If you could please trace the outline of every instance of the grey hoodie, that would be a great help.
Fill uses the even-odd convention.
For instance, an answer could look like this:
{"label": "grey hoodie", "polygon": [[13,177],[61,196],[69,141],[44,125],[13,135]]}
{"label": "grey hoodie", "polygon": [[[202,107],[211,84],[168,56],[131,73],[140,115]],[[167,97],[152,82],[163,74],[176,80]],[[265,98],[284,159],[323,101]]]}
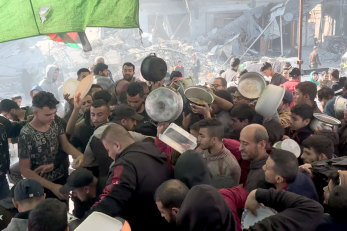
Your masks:
{"label": "grey hoodie", "polygon": [[112,87],[114,86],[114,82],[108,77],[97,75],[95,75],[94,78],[93,84],[97,84],[101,86],[103,90],[105,90],[111,93],[112,91]]}
{"label": "grey hoodie", "polygon": [[46,68],[46,73],[44,78],[39,84],[39,85],[43,90],[44,91],[52,93],[57,100],[60,101],[60,97],[58,93],[58,89],[54,79],[53,78],[54,72],[57,68],[56,66],[52,65],[48,65]]}
{"label": "grey hoodie", "polygon": [[26,231],[28,227],[28,221],[29,215],[31,211],[31,210],[28,211],[19,213],[15,215],[16,216],[12,218],[10,223],[8,225],[6,229],[3,229],[3,231]]}

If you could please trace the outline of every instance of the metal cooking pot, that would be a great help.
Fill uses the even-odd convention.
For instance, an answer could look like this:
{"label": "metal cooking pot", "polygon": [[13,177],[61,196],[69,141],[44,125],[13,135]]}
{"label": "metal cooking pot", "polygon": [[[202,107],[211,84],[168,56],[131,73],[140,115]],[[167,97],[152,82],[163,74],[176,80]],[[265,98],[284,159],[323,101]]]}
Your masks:
{"label": "metal cooking pot", "polygon": [[238,83],[238,92],[245,98],[253,100],[259,98],[266,87],[266,82],[263,76],[258,73],[254,72],[249,72],[247,73],[242,75]]}
{"label": "metal cooking pot", "polygon": [[170,122],[174,121],[179,117],[183,110],[183,100],[181,96],[178,92],[173,89],[165,87],[161,87],[156,89],[149,94],[146,99],[145,104],[145,109],[148,115],[153,121],[158,122]]}
{"label": "metal cooking pot", "polygon": [[333,117],[324,114],[318,113],[314,113],[314,119],[311,121],[310,126],[311,129],[314,130],[318,127],[321,127],[322,124],[324,126],[326,130],[332,130],[334,126],[337,126],[341,124],[341,122],[337,119]]}
{"label": "metal cooking pot", "polygon": [[174,89],[178,91],[181,95],[183,99],[183,100],[185,104],[187,100],[185,96],[184,98],[184,92],[188,87],[195,86],[195,81],[193,77],[190,76],[186,78],[183,78],[175,82],[172,82],[169,86],[169,87]]}
{"label": "metal cooking pot", "polygon": [[273,85],[268,85],[262,93],[256,104],[255,109],[256,112],[260,115],[264,117],[264,119],[267,119],[271,117],[276,113],[278,108],[282,101],[283,97],[285,93],[285,89],[283,86],[281,87]]}
{"label": "metal cooking pot", "polygon": [[346,109],[346,104],[347,99],[344,98],[340,96],[337,96],[335,102],[334,106],[335,114],[336,118],[340,120],[344,118],[344,112]]}
{"label": "metal cooking pot", "polygon": [[202,100],[206,102],[207,104],[211,104],[214,100],[214,97],[212,93],[205,88],[200,86],[194,86],[186,89],[184,92],[185,97],[189,100],[188,101],[194,104],[201,106],[203,106],[204,105],[198,102],[201,100]]}
{"label": "metal cooking pot", "polygon": [[144,79],[148,81],[152,81],[155,82],[160,81],[166,76],[167,72],[167,66],[166,62],[162,59],[157,57],[154,52],[152,53],[143,60],[141,66],[141,73]]}

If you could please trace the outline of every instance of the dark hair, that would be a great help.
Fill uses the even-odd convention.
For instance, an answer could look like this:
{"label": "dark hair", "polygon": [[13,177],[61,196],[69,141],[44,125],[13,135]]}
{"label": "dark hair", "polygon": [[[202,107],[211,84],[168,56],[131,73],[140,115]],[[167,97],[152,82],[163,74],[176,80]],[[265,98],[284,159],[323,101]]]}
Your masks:
{"label": "dark hair", "polygon": [[15,95],[10,98],[13,100],[13,101],[18,99],[22,99],[22,96],[18,95]]}
{"label": "dark hair", "polygon": [[82,68],[78,70],[77,74],[78,78],[80,76],[82,72],[86,72],[90,73],[90,71],[86,68]]}
{"label": "dark hair", "polygon": [[217,78],[214,79],[216,80],[220,80],[223,87],[227,87],[227,83],[226,79],[221,77],[217,77]]}
{"label": "dark hair", "polygon": [[254,112],[250,105],[245,104],[241,104],[236,106],[229,112],[230,117],[234,117],[241,121],[242,122],[247,119],[250,125],[252,123],[254,116]]}
{"label": "dark hair", "polygon": [[[320,135],[324,136],[330,140],[332,141],[334,146],[339,144],[339,134],[333,131],[327,130],[322,130],[318,131],[315,131],[314,135]],[[336,154],[336,151],[333,152]]]}
{"label": "dark hair", "polygon": [[273,67],[272,66],[270,63],[266,62],[264,62],[261,67],[260,70],[261,72],[266,70]]}
{"label": "dark hair", "polygon": [[321,74],[322,76],[328,73],[327,71],[323,71]]}
{"label": "dark hair", "polygon": [[185,184],[178,180],[174,179],[163,182],[158,188],[157,187],[154,198],[156,202],[161,202],[164,208],[169,209],[176,208],[180,208],[185,198],[189,191],[188,187]]}
{"label": "dark hair", "polygon": [[318,89],[318,93],[317,91],[319,101],[323,100],[324,99],[329,99],[334,97],[334,91],[330,88],[324,85],[324,87],[323,85],[319,91]]}
{"label": "dark hair", "polygon": [[320,74],[316,71],[315,70],[312,74],[312,75],[316,75],[314,74],[318,75]]}
{"label": "dark hair", "polygon": [[217,137],[221,142],[224,136],[224,129],[223,125],[220,120],[219,120],[215,118],[208,118],[200,121],[199,122],[199,129],[203,128],[207,128],[208,132],[208,135],[211,137]]}
{"label": "dark hair", "polygon": [[334,149],[334,145],[332,141],[325,136],[321,135],[314,135],[309,137],[302,142],[303,147],[308,149],[312,148],[318,155],[322,153],[329,159],[330,159],[333,157]]}
{"label": "dark hair", "polygon": [[216,90],[218,91],[214,91],[214,94],[219,97],[232,103],[233,103],[233,99],[231,95],[232,94],[230,94],[225,90]]}
{"label": "dark hair", "polygon": [[233,67],[237,67],[240,63],[240,59],[238,58],[233,58],[232,60],[231,58],[230,66]]}
{"label": "dark hair", "polygon": [[239,72],[240,77],[241,76],[249,72],[248,71],[245,67],[243,70],[242,68]]}
{"label": "dark hair", "polygon": [[275,121],[271,120],[272,121],[268,121],[264,123],[263,124],[263,125],[266,129],[269,137],[269,141],[268,142],[272,145],[279,141],[282,141],[283,137],[285,133],[284,127],[279,123]]}
{"label": "dark hair", "polygon": [[330,75],[334,77],[334,78],[338,80],[339,78],[339,71],[336,69],[331,69],[329,72]]}
{"label": "dark hair", "polygon": [[304,120],[309,119],[312,121],[313,117],[313,109],[310,105],[304,104],[297,104],[299,105],[295,105],[291,110],[291,113],[293,113],[301,117],[303,121]]}
{"label": "dark hair", "polygon": [[129,66],[133,67],[133,71],[135,71],[135,65],[129,62],[125,62],[122,67],[123,70],[124,68],[124,66]]}
{"label": "dark hair", "polygon": [[131,97],[136,97],[134,96],[139,95],[140,98],[143,97],[144,93],[144,90],[142,86],[137,82],[133,82],[129,84],[127,90],[127,95],[129,95]]}
{"label": "dark hair", "polygon": [[344,222],[346,218],[345,219],[345,215],[347,212],[347,186],[342,186],[340,185],[335,187],[332,191],[329,196],[328,203],[329,208],[330,206],[329,212],[330,216],[331,216],[335,219],[340,222]]}
{"label": "dark hair", "polygon": [[170,75],[170,81],[174,80],[173,79],[173,78],[178,77],[182,77],[182,73],[179,71],[172,71]]}
{"label": "dark hair", "polygon": [[121,92],[118,96],[118,102],[119,106],[121,104],[126,105],[127,103],[127,92],[125,91],[123,92]]}
{"label": "dark hair", "polygon": [[314,101],[315,98],[317,93],[317,87],[315,83],[308,81],[304,81],[306,82],[301,82],[295,87],[304,95],[308,95],[311,101]]}
{"label": "dark hair", "polygon": [[282,177],[283,177],[286,182],[289,183],[295,180],[298,170],[298,162],[296,156],[292,153],[288,151],[280,149],[275,149],[271,152],[270,157],[274,162],[275,163],[274,167],[274,171]]}
{"label": "dark hair", "polygon": [[180,60],[178,61],[177,62],[177,63],[181,62],[182,64],[182,61]]}
{"label": "dark hair", "polygon": [[225,71],[226,70],[220,70],[219,75],[223,74]]}
{"label": "dark hair", "polygon": [[56,109],[57,105],[59,103],[52,93],[43,91],[42,91],[35,95],[32,102],[33,106],[42,109],[43,107],[47,107],[50,109]]}
{"label": "dark hair", "polygon": [[230,94],[233,94],[239,89],[235,86],[230,86],[232,87],[228,87],[227,90]]}
{"label": "dark hair", "polygon": [[100,99],[104,100],[107,104],[111,101],[112,96],[111,95],[108,91],[104,90],[100,90],[102,91],[95,92],[92,97],[93,101],[99,100]]}
{"label": "dark hair", "polygon": [[9,112],[13,109],[20,109],[18,105],[15,101],[7,99],[5,99],[0,102],[0,112],[4,112],[8,113]]}
{"label": "dark hair", "polygon": [[107,109],[108,107],[108,106],[106,102],[102,99],[100,99],[93,101],[93,103],[91,105],[91,107],[95,108],[99,108],[105,106]]}
{"label": "dark hair", "polygon": [[98,84],[92,84],[91,89],[95,88],[99,88],[104,89]]}
{"label": "dark hair", "polygon": [[199,125],[199,121],[194,123],[188,128],[195,131],[199,131],[199,127],[200,129]]}
{"label": "dark hair", "polygon": [[97,75],[99,75],[100,70],[102,72],[107,69],[108,69],[108,65],[107,65],[103,63],[97,63],[95,66],[94,70],[94,74]]}
{"label": "dark hair", "polygon": [[30,213],[28,221],[28,231],[65,231],[68,226],[67,213],[67,207],[64,203],[59,201],[58,199],[48,198],[38,204]]}

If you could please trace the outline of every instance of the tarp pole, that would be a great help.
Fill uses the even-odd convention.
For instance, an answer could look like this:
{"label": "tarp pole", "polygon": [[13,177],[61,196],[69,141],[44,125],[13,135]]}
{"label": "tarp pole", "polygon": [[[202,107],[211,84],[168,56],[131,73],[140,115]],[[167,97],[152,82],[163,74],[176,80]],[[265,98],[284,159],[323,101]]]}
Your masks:
{"label": "tarp pole", "polygon": [[298,51],[298,67],[301,71],[302,60],[301,62],[302,56],[302,33],[303,17],[303,1],[305,0],[300,0],[299,18],[299,36],[298,34],[299,38]]}
{"label": "tarp pole", "polygon": [[240,58],[240,59],[244,57],[244,56],[251,48],[264,33],[273,22],[276,18],[277,17],[273,18],[270,22],[265,28],[254,41],[244,53]]}
{"label": "tarp pole", "polygon": [[282,26],[282,15],[280,15],[280,30],[281,38],[280,36],[281,40],[281,56],[285,55],[284,54],[283,49],[283,33],[282,29],[283,31]]}

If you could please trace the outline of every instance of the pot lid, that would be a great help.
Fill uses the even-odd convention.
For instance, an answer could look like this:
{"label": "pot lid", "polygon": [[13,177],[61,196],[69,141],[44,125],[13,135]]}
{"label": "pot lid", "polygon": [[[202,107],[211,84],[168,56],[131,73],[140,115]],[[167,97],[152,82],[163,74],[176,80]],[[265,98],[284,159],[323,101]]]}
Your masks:
{"label": "pot lid", "polygon": [[315,118],[322,122],[327,123],[325,124],[335,125],[339,125],[342,123],[337,119],[336,118],[323,114],[319,113],[315,113],[313,114]]}

